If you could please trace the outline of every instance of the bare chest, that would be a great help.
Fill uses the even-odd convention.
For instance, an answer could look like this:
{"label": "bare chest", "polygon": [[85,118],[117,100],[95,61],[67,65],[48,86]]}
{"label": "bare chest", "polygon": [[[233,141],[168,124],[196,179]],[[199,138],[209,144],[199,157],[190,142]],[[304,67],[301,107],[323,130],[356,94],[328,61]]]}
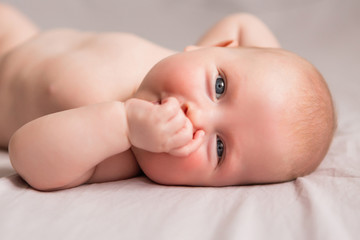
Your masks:
{"label": "bare chest", "polygon": [[99,100],[118,100],[123,101],[131,97],[141,83],[144,77],[153,65],[165,57],[171,54],[171,51],[163,48],[145,40],[130,34],[118,33],[106,33],[100,34],[84,33],[68,30],[58,30],[43,34],[26,44],[12,55],[8,62],[8,74],[10,81],[17,82],[17,85],[27,87],[26,92],[33,88],[40,88],[43,86],[51,86],[72,93],[76,93],[86,92],[90,94],[98,95]]}

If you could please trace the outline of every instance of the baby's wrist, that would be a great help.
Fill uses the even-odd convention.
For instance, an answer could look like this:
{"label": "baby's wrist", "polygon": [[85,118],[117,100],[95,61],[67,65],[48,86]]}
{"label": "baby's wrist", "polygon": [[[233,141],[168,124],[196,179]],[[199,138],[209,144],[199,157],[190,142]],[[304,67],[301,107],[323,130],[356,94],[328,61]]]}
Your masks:
{"label": "baby's wrist", "polygon": [[116,150],[116,152],[123,152],[131,148],[131,144],[128,137],[129,133],[128,121],[127,120],[125,105],[123,102],[115,101],[110,103],[109,110],[110,111],[108,117],[108,118],[112,119],[106,124],[110,124],[109,125],[104,127],[109,130],[107,130],[107,135],[112,136],[108,139],[112,141],[108,143],[113,146]]}
{"label": "baby's wrist", "polygon": [[130,147],[132,146],[136,147],[138,146],[134,145],[132,137],[131,124],[132,123],[136,120],[136,109],[138,110],[136,106],[139,100],[140,99],[131,98],[127,100],[123,103],[123,105],[125,116],[125,120],[124,118],[125,124],[125,134],[126,138],[129,143]]}

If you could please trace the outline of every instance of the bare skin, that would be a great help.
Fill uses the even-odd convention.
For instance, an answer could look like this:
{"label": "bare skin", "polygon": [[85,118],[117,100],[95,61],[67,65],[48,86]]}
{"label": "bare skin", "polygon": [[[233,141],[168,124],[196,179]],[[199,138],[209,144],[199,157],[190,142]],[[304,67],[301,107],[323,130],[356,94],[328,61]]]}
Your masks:
{"label": "bare skin", "polygon": [[[0,145],[5,148],[9,145],[10,158],[15,169],[31,186],[40,190],[52,190],[68,188],[87,183],[121,180],[136,176],[142,173],[132,148],[142,149],[155,153],[168,153],[177,157],[186,157],[198,149],[205,138],[205,131],[195,127],[193,122],[187,117],[182,105],[176,98],[152,99],[140,100],[135,98],[140,85],[153,66],[163,59],[172,56],[175,52],[128,33],[104,33],[80,32],[66,29],[41,32],[10,6],[0,5],[1,16],[7,16],[0,20],[0,30],[5,25],[8,18],[16,19],[14,30],[1,32],[0,53],[0,115],[5,116],[0,119]],[[265,25],[255,17],[245,14],[236,14],[222,20],[205,34],[195,46],[190,46],[185,49],[190,51],[202,46],[232,47],[237,46],[279,47],[277,40]],[[135,109],[142,109],[145,114],[156,111],[161,118],[144,120]],[[146,125],[159,126],[152,132],[145,127],[141,133],[136,130]],[[154,124],[162,120],[163,124]],[[144,138],[144,132],[149,136]]]}

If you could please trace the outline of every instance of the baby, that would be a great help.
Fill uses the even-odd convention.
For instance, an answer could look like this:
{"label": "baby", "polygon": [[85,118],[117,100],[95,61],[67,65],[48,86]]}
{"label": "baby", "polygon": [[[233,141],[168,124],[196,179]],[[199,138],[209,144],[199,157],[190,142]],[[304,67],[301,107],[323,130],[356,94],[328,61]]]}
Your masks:
{"label": "baby", "polygon": [[195,46],[187,46],[183,52],[175,52],[130,34],[81,32],[65,29],[41,32],[23,16],[9,6],[0,5],[0,146],[8,147],[12,166],[33,187],[40,190],[54,190],[74,187],[86,183],[113,181],[131,178],[143,173],[156,183],[169,185],[217,186],[256,184],[288,181],[312,172],[319,164],[327,152],[335,130],[336,122],[331,95],[321,74],[307,61],[292,53],[281,49],[276,39],[267,27],[257,18],[248,14],[234,14],[223,19],[207,32]]}

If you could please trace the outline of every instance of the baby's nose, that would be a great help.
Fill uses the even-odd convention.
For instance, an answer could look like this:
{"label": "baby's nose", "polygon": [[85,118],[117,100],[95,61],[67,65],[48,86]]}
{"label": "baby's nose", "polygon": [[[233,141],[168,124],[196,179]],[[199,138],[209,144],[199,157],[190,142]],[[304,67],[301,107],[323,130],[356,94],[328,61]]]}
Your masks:
{"label": "baby's nose", "polygon": [[183,104],[182,103],[181,108],[183,111],[185,115],[186,116],[187,116],[188,106],[187,104]]}
{"label": "baby's nose", "polygon": [[208,118],[206,115],[206,110],[205,112],[198,108],[193,105],[187,104],[186,103],[181,105],[181,109],[182,109],[185,115],[191,122],[193,126],[194,132],[197,130],[201,129],[204,130],[208,130],[206,126],[207,124],[206,123]]}

